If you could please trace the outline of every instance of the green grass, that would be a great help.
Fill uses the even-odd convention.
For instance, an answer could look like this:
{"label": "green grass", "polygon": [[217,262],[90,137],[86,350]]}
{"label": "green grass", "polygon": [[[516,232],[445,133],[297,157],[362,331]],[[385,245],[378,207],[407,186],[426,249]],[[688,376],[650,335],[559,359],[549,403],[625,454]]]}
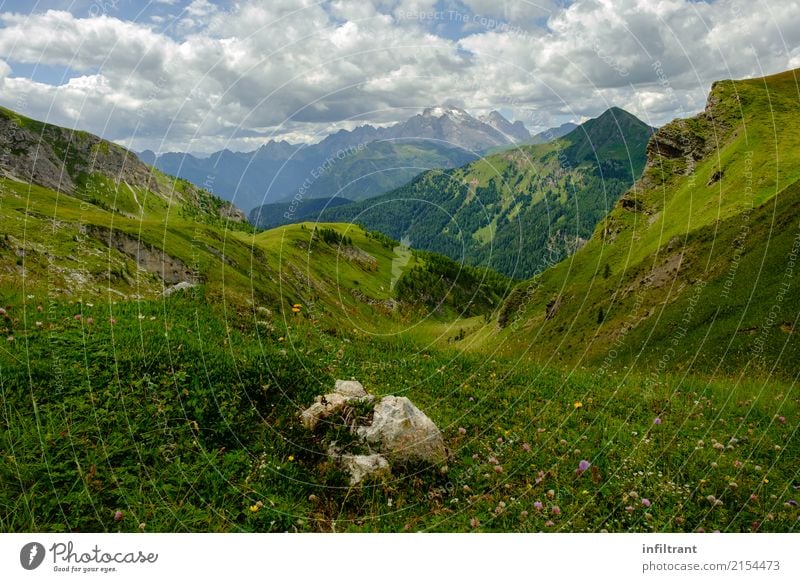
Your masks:
{"label": "green grass", "polygon": [[[615,373],[599,377],[589,371],[565,372],[530,364],[425,348],[406,335],[381,340],[357,330],[323,330],[302,316],[286,320],[213,307],[200,291],[153,302],[108,304],[48,303],[45,296],[10,305],[6,322],[15,339],[0,350],[1,454],[0,531],[139,531],[215,531],[792,531],[797,525],[796,491],[798,397],[791,385],[750,379],[712,381],[698,377],[666,376],[659,382]],[[296,413],[340,378],[358,377],[372,393],[407,395],[441,427],[452,455],[447,474],[432,470],[397,475],[386,483],[350,489],[341,473],[327,465],[322,445],[301,428]],[[592,468],[581,476],[575,472],[580,460],[590,460]],[[718,507],[708,501],[709,494],[723,501]],[[121,522],[113,519],[117,509],[126,513]]]}

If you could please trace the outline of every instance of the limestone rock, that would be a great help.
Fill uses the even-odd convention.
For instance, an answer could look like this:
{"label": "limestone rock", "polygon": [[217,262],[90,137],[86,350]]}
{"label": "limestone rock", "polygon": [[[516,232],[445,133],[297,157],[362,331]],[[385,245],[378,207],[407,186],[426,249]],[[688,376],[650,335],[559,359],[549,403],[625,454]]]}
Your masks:
{"label": "limestone rock", "polygon": [[369,443],[379,445],[380,451],[392,461],[400,464],[417,462],[434,464],[443,463],[448,458],[442,435],[434,423],[406,397],[385,396],[374,408],[372,425],[358,428],[357,433]]}

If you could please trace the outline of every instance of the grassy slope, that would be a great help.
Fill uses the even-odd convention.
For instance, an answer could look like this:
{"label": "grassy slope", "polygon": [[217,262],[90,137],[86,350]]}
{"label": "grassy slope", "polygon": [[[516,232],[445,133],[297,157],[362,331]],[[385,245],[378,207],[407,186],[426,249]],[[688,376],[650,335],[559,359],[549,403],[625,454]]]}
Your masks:
{"label": "grassy slope", "polygon": [[[795,373],[798,344],[795,333],[800,295],[796,271],[790,268],[796,249],[800,147],[797,130],[798,92],[793,71],[765,79],[715,83],[709,115],[673,123],[661,130],[666,135],[705,139],[708,153],[696,161],[692,175],[685,175],[687,160],[683,157],[653,156],[641,182],[597,229],[591,241],[575,255],[522,287],[532,293],[517,292],[504,306],[507,327],[501,331],[491,325],[473,336],[473,345],[501,346],[501,352],[516,353],[535,342],[539,351],[534,357],[569,364],[601,365],[608,357],[617,365],[636,363],[639,368],[650,373],[666,357],[666,368],[732,371],[751,365],[789,377]],[[547,304],[558,304],[556,316],[546,318]],[[780,314],[768,316],[778,302]],[[603,309],[604,321],[598,325],[599,309]],[[721,168],[722,179],[711,179]]]}

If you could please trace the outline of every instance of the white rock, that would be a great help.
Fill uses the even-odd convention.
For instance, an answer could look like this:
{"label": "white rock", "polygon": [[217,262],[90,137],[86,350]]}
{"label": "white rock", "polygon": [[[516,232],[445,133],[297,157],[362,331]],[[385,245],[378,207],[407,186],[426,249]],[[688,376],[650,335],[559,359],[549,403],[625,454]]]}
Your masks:
{"label": "white rock", "polygon": [[350,475],[350,485],[356,485],[368,478],[374,480],[378,480],[387,478],[391,476],[391,470],[388,460],[381,455],[377,454],[370,455],[346,455],[341,457],[341,462],[342,466]]}
{"label": "white rock", "polygon": [[349,381],[337,380],[335,384],[335,393],[340,394],[348,398],[364,398],[368,397],[368,394],[360,382],[353,380]]}
{"label": "white rock", "polygon": [[375,406],[372,425],[358,428],[358,434],[369,443],[380,444],[379,450],[391,460],[400,464],[418,462],[436,464],[446,462],[447,454],[442,435],[434,423],[406,397],[386,396]]}

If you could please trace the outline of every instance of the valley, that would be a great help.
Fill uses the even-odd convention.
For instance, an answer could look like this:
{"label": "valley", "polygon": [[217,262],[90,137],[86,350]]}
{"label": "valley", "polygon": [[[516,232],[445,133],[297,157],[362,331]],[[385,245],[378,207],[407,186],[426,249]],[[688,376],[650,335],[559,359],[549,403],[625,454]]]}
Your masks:
{"label": "valley", "polygon": [[[98,138],[0,110],[0,301],[4,337],[0,351],[0,483],[0,529],[9,532],[332,532],[479,531],[492,532],[784,532],[796,529],[800,407],[797,385],[800,225],[797,70],[768,77],[714,83],[704,112],[655,129],[615,107],[557,139],[459,161],[440,151],[436,167],[383,195],[298,217],[297,222],[261,231],[231,202],[144,163],[126,149]],[[358,379],[371,394],[407,396],[439,427],[449,456],[444,464],[403,466],[389,476],[354,486],[318,435],[303,428],[299,414],[339,380]],[[339,438],[358,410],[355,406],[329,427]],[[439,119],[432,110],[414,123]]]}

